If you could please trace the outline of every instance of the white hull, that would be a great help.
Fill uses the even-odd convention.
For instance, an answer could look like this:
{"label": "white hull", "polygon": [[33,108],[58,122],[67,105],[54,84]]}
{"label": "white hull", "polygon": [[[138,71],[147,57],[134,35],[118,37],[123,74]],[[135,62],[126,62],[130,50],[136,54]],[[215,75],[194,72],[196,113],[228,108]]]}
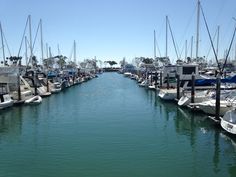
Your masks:
{"label": "white hull", "polygon": [[162,99],[165,100],[173,100],[177,98],[177,90],[175,89],[160,89],[158,96]]}
{"label": "white hull", "polygon": [[52,88],[51,91],[51,93],[59,93],[61,90],[61,88],[57,88],[59,89]]}
{"label": "white hull", "polygon": [[138,85],[142,87],[147,87],[148,86],[148,82],[149,81],[145,80],[143,82]]}
{"label": "white hull", "polygon": [[[196,104],[198,108],[204,112],[204,113],[212,115],[215,115],[216,110],[215,107],[215,100],[209,100],[211,101],[207,101],[200,103]],[[233,106],[228,104],[228,102],[226,101],[221,101],[220,106],[220,116],[222,116],[228,111],[234,108],[233,107]]]}
{"label": "white hull", "polygon": [[5,108],[13,106],[14,102],[11,98],[9,94],[5,94],[4,96],[3,94],[3,100],[4,98],[3,102],[0,102],[0,109],[5,109]]}
{"label": "white hull", "polygon": [[[196,94],[194,98],[194,103],[200,103],[206,101],[208,101],[211,95],[206,91],[202,91],[200,92],[196,92]],[[186,93],[179,99],[178,104],[180,106],[188,106],[191,102],[191,93]]]}
{"label": "white hull", "polygon": [[221,123],[220,123],[222,128],[228,132],[235,135],[236,133],[236,112],[235,110],[231,110],[227,112],[226,113],[222,119],[221,117]]}
{"label": "white hull", "polygon": [[42,102],[42,98],[38,95],[36,96],[35,96],[29,99],[25,100],[25,103],[28,104],[40,104]]}
{"label": "white hull", "polygon": [[147,87],[152,90],[156,90],[156,89],[155,85],[151,85]]}

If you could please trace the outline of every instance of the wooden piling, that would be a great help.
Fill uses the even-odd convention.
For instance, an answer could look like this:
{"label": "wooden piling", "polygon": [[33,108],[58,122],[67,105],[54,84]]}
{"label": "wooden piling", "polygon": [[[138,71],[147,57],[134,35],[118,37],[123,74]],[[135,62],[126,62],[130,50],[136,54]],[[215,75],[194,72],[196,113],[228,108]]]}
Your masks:
{"label": "wooden piling", "polygon": [[37,90],[36,76],[36,71],[33,72],[33,77],[34,85],[35,95],[38,95]]}
{"label": "wooden piling", "polygon": [[151,71],[150,74],[151,72],[151,85],[153,81],[153,76]]}
{"label": "wooden piling", "polygon": [[160,72],[160,88],[162,88],[162,72]]}
{"label": "wooden piling", "polygon": [[154,82],[155,80],[155,88],[157,88],[157,78],[158,80],[157,72],[155,72],[155,77]]}
{"label": "wooden piling", "polygon": [[17,81],[18,95],[18,101],[22,100],[21,99],[21,94],[20,81],[20,74],[18,74],[17,77]]}
{"label": "wooden piling", "polygon": [[217,75],[216,86],[216,96],[215,111],[215,118],[216,120],[220,120],[220,90],[221,82],[221,78],[220,74]]}
{"label": "wooden piling", "polygon": [[181,99],[180,98],[180,78],[179,74],[176,74],[177,84],[177,100]]}
{"label": "wooden piling", "polygon": [[195,99],[194,101],[195,95],[195,75],[196,74],[192,73],[192,80],[191,93],[191,103],[194,103]]}
{"label": "wooden piling", "polygon": [[167,73],[167,88],[168,90],[170,86],[169,85],[169,73]]}

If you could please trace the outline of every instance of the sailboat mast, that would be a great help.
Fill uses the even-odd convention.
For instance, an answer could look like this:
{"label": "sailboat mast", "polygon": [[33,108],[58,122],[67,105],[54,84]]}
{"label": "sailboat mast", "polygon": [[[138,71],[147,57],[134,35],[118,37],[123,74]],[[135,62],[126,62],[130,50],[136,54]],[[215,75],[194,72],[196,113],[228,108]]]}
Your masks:
{"label": "sailboat mast", "polygon": [[191,60],[193,56],[193,35],[191,38]]}
{"label": "sailboat mast", "polygon": [[187,61],[187,39],[185,42],[185,61]]}
{"label": "sailboat mast", "polygon": [[33,64],[32,61],[33,54],[32,43],[32,39],[31,26],[31,15],[29,15],[29,33],[30,37],[29,35],[30,39],[30,58],[31,64]]}
{"label": "sailboat mast", "polygon": [[58,43],[57,45],[58,57],[60,54],[60,48]]}
{"label": "sailboat mast", "polygon": [[0,21],[0,25],[1,37],[2,45],[3,53],[2,51],[3,55],[3,60],[4,64],[3,64],[5,67],[5,54],[4,45],[3,36],[3,32],[1,23]]}
{"label": "sailboat mast", "polygon": [[154,61],[156,58],[156,33],[154,29]]}
{"label": "sailboat mast", "polygon": [[76,64],[76,41],[74,39],[74,64]]}
{"label": "sailboat mast", "polygon": [[236,42],[235,45],[235,54],[234,58],[236,61]]}
{"label": "sailboat mast", "polygon": [[166,59],[168,56],[168,16],[166,16]]}
{"label": "sailboat mast", "polygon": [[41,39],[41,58],[43,64],[44,53],[43,46],[43,37],[42,24],[42,19],[40,19],[40,25]]}
{"label": "sailboat mast", "polygon": [[198,54],[199,50],[198,52],[199,48],[199,30],[200,16],[200,0],[198,0],[197,11],[197,25],[196,40],[196,59],[198,58]]}
{"label": "sailboat mast", "polygon": [[220,26],[218,26],[217,31],[217,43],[216,54],[218,58],[218,54],[219,44],[219,36]]}
{"label": "sailboat mast", "polygon": [[25,55],[26,65],[28,65],[28,52],[27,47],[28,49],[27,42],[27,37],[25,35]]}
{"label": "sailboat mast", "polygon": [[46,43],[46,54],[47,60],[49,58],[48,51],[49,50],[48,47],[48,43]]}

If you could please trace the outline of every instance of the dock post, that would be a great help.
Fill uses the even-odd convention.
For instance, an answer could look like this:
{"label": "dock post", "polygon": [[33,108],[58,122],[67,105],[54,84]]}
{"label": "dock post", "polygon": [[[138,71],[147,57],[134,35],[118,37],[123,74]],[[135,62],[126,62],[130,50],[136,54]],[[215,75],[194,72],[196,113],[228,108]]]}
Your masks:
{"label": "dock post", "polygon": [[18,95],[18,101],[22,100],[21,99],[21,94],[20,81],[20,74],[18,72],[17,77],[17,81]]}
{"label": "dock post", "polygon": [[162,88],[162,70],[160,73],[160,88]]}
{"label": "dock post", "polygon": [[153,78],[152,71],[150,72],[151,74],[151,84],[152,86]]}
{"label": "dock post", "polygon": [[36,71],[33,72],[34,88],[35,90],[35,95],[38,95],[37,90],[37,86],[36,79],[37,75],[36,77]]}
{"label": "dock post", "polygon": [[49,85],[48,78],[46,78],[46,82],[48,82],[46,84],[47,88],[47,92],[49,92]]}
{"label": "dock post", "polygon": [[169,89],[169,73],[167,73],[167,89]]}
{"label": "dock post", "polygon": [[192,73],[192,80],[191,93],[191,103],[194,103],[195,99],[194,101],[195,95],[195,75],[196,74]]}
{"label": "dock post", "polygon": [[177,100],[181,99],[180,98],[180,78],[179,74],[176,74],[177,84]]}
{"label": "dock post", "polygon": [[155,82],[155,88],[157,88],[157,81],[158,77],[157,74],[157,70],[155,73],[155,80],[154,78]]}
{"label": "dock post", "polygon": [[48,71],[46,71],[46,82],[47,92],[49,92],[49,88],[48,75]]}
{"label": "dock post", "polygon": [[224,78],[226,78],[226,71],[224,71]]}
{"label": "dock post", "polygon": [[216,120],[220,120],[220,92],[221,78],[220,74],[217,75],[216,86],[216,97],[215,112],[215,118]]}

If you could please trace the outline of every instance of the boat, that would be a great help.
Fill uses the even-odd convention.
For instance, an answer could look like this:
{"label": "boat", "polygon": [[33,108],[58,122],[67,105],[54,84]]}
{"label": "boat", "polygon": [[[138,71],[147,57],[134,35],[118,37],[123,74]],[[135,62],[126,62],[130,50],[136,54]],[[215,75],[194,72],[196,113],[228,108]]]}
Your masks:
{"label": "boat", "polygon": [[150,85],[147,87],[151,90],[156,90],[156,86],[154,85]]}
{"label": "boat", "polygon": [[[199,103],[210,100],[210,99],[215,98],[215,90],[200,90],[195,92],[194,101],[195,105],[197,103]],[[191,92],[185,92],[184,90],[182,97],[179,99],[178,104],[180,106],[187,106],[191,104]],[[222,90],[221,93],[221,99],[225,99],[225,97],[227,97],[231,95],[234,91],[228,90]]]}
{"label": "boat", "polygon": [[5,108],[13,106],[14,102],[10,95],[11,94],[6,93],[4,94],[0,94],[0,109],[5,109]]}
{"label": "boat", "polygon": [[236,132],[236,109],[232,109],[232,110],[227,111],[223,117],[221,119],[220,124],[223,129],[229,133],[234,134],[235,136]]}
{"label": "boat", "polygon": [[143,87],[147,87],[149,84],[148,85],[148,80],[146,79],[140,83],[139,86]]}
{"label": "boat", "polygon": [[[20,77],[21,81],[23,82],[26,87],[28,87],[34,94],[38,94],[42,97],[47,97],[51,95],[51,93],[49,92],[47,92],[46,84],[43,79],[43,78],[34,77],[36,78],[34,80],[33,77],[25,76],[24,77]],[[36,93],[33,92],[38,92]],[[36,91],[35,89],[36,87]]]}
{"label": "boat", "polygon": [[125,77],[129,77],[133,74],[129,72],[125,72],[124,75]]}
{"label": "boat", "polygon": [[50,89],[51,93],[57,93],[61,91],[61,83],[59,82],[55,82],[50,84]]}
{"label": "boat", "polygon": [[[189,105],[194,106],[198,109],[202,111],[207,114],[211,115],[215,115],[216,109],[215,110],[216,106],[215,107],[216,103],[216,100],[214,99],[210,99],[210,100],[199,103],[193,103]],[[232,109],[236,108],[236,102],[232,100],[231,101],[229,100],[221,100],[220,103],[220,113],[219,111],[220,116],[222,116],[228,111]]]}
{"label": "boat", "polygon": [[177,92],[175,88],[173,89],[160,89],[158,96],[163,100],[175,100],[173,99],[177,98]]}
{"label": "boat", "polygon": [[[214,93],[215,95],[215,91],[205,90],[203,91],[199,91],[195,93],[194,99],[194,103],[198,103],[209,100],[209,97],[210,99],[213,95]],[[188,106],[191,102],[191,92],[183,92],[182,95],[183,96],[179,99],[178,104],[180,106]]]}
{"label": "boat", "polygon": [[42,101],[42,97],[38,95],[35,96],[29,99],[25,100],[25,103],[28,104],[40,104]]}

